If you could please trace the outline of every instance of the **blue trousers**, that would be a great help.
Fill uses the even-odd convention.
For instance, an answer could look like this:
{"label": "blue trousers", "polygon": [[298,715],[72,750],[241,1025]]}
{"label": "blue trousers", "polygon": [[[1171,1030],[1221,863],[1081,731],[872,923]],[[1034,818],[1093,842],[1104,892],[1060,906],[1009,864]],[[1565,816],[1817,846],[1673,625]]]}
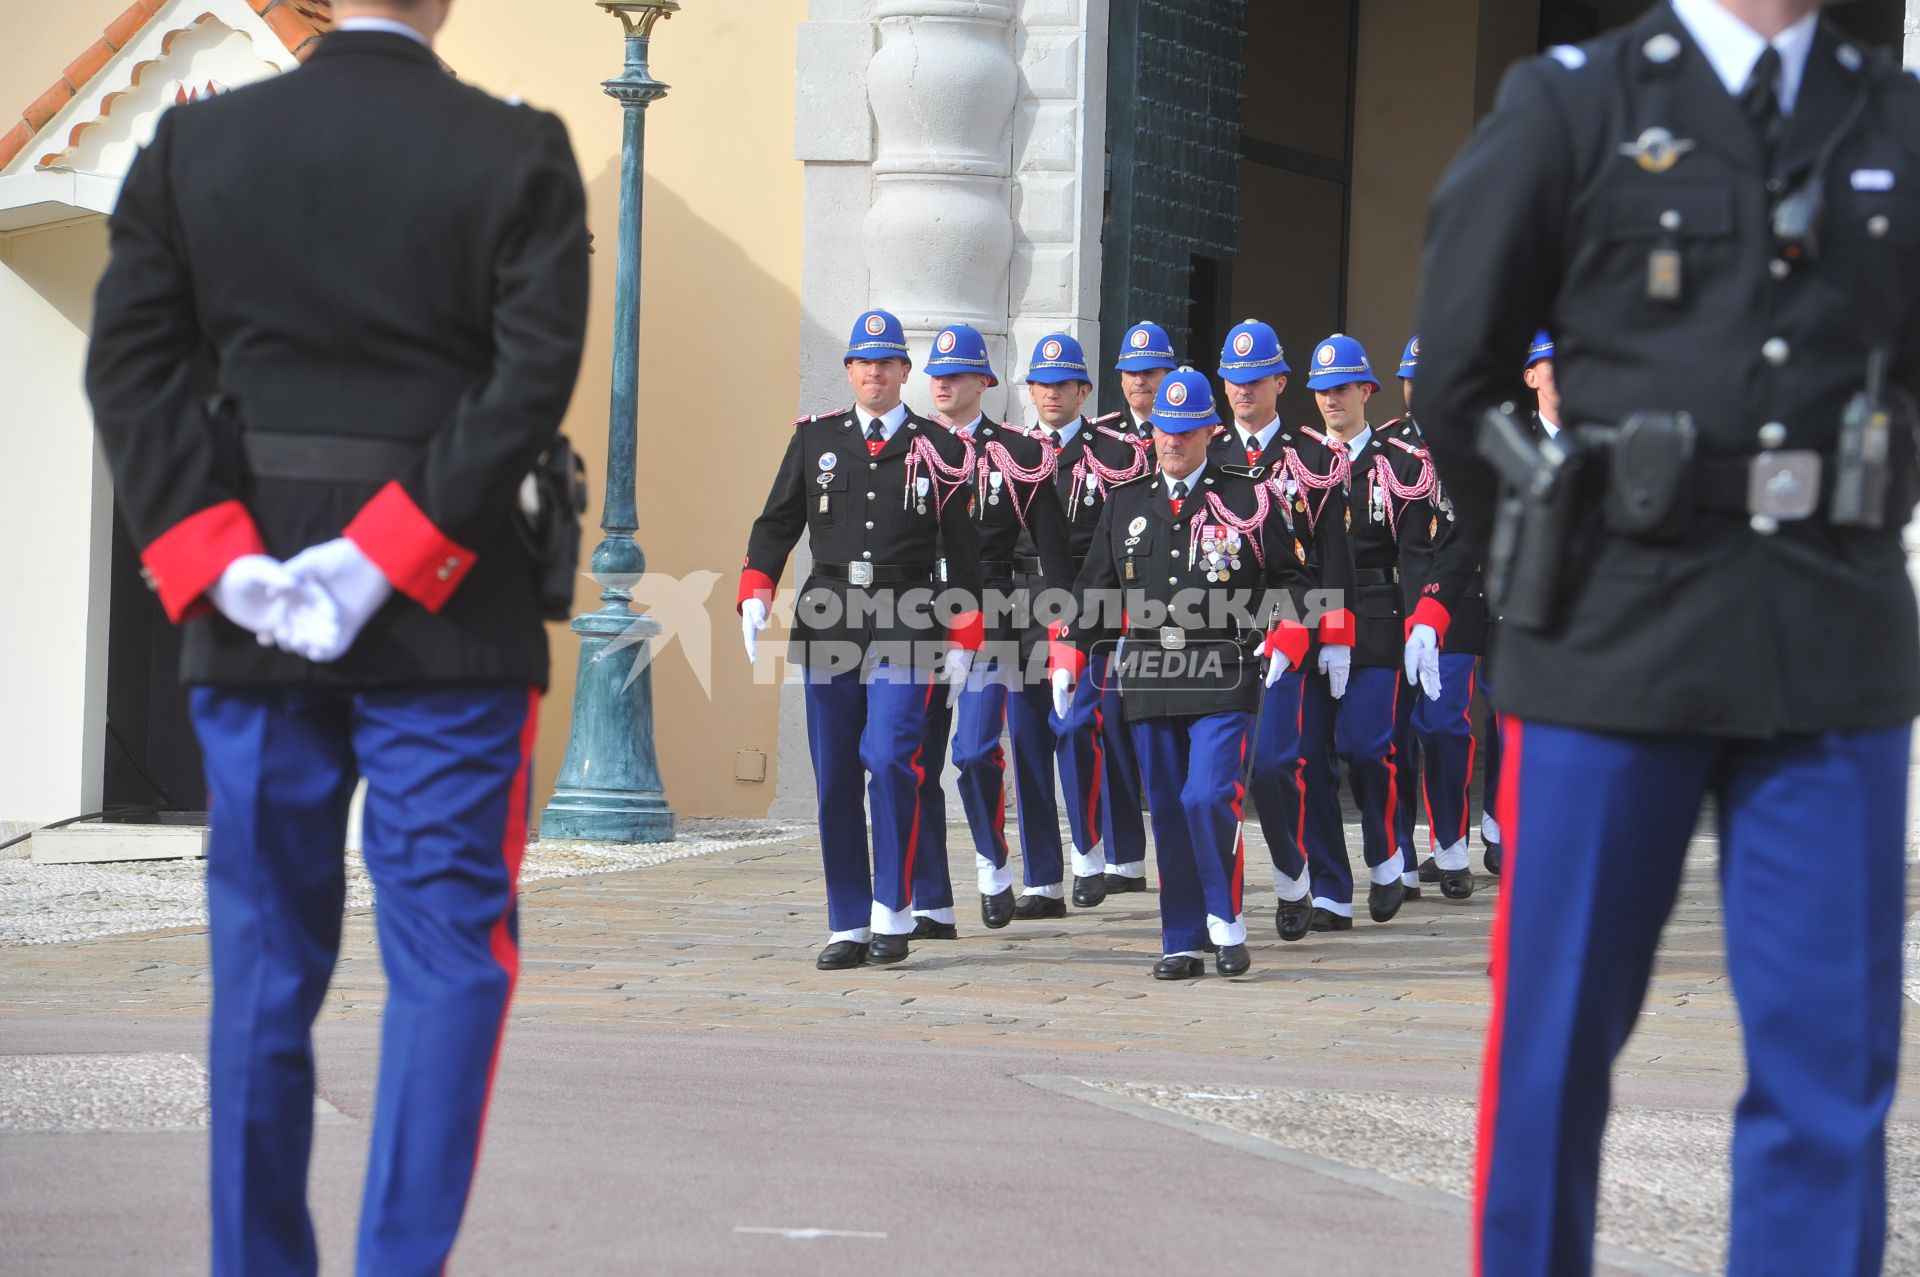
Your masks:
{"label": "blue trousers", "polygon": [[1302,722],[1302,747],[1305,763],[1305,840],[1315,906],[1350,916],[1353,896],[1353,872],[1348,857],[1338,785],[1342,761],[1361,817],[1364,861],[1372,869],[1384,870],[1398,853],[1398,762],[1396,743],[1398,707],[1405,684],[1399,667],[1353,667],[1343,699],[1333,700],[1326,676],[1316,672],[1306,677]]}
{"label": "blue trousers", "polygon": [[1101,826],[1109,869],[1119,869],[1131,876],[1143,876],[1146,851],[1146,819],[1143,813],[1143,781],[1131,731],[1124,718],[1118,676],[1112,671],[1112,657],[1102,654],[1093,667],[1101,691],[1100,724],[1106,760]]}
{"label": "blue trousers", "polygon": [[1132,853],[1131,863],[1143,862],[1145,838],[1138,775],[1130,747],[1115,767],[1112,743],[1126,734],[1107,653],[1095,653],[1085,677],[1078,680],[1065,719],[1052,714],[1050,685],[1044,680],[1027,681],[1012,694],[1009,708],[1026,886],[1053,887],[1064,884],[1065,860],[1058,830],[1058,810],[1054,792],[1054,766],[1069,804],[1067,825],[1075,847],[1085,855],[1103,843],[1110,857],[1117,845]]}
{"label": "blue trousers", "polygon": [[1499,805],[1498,794],[1503,762],[1500,715],[1491,708],[1493,688],[1488,678],[1490,666],[1484,659],[1480,665],[1478,685],[1482,699],[1488,702],[1484,719],[1483,733],[1484,737],[1483,752],[1482,802],[1483,814],[1493,814],[1497,825]]}
{"label": "blue trousers", "polygon": [[1885,1229],[1885,1120],[1896,1084],[1901,1008],[1904,846],[1909,744],[1908,727],[1754,741],[1619,735],[1506,719],[1507,777],[1500,794],[1505,864],[1493,939],[1494,998],[1482,1093],[1477,1202],[1479,1270],[1490,1277],[1583,1277],[1591,1271],[1599,1152],[1610,1100],[1610,1065],[1636,1024],[1659,935],[1675,900],[1687,845],[1705,796],[1715,797],[1728,970],[1743,1018],[1749,1080],[1735,1113],[1729,1273],[1750,1277],[1811,1273],[1864,1277],[1881,1272]]}
{"label": "blue trousers", "polygon": [[[830,930],[837,934],[879,930],[884,934],[904,934],[914,929],[910,917],[915,859],[921,838],[919,795],[924,777],[922,762],[928,707],[940,685],[916,680],[912,669],[882,663],[869,671],[853,670],[826,677],[803,676],[809,744],[814,767]],[[874,832],[870,863],[868,847],[868,811],[862,800],[863,780]]]}
{"label": "blue trousers", "polygon": [[1410,688],[1407,699],[1414,700],[1413,729],[1418,738],[1428,819],[1435,850],[1450,848],[1467,839],[1470,828],[1470,796],[1475,744],[1471,713],[1478,659],[1474,654],[1440,654],[1441,697],[1429,700],[1421,690]]}
{"label": "blue trousers", "polygon": [[913,908],[920,913],[951,909],[955,903],[946,844],[945,792],[942,782],[948,738],[951,733],[958,790],[978,861],[1004,871],[1010,854],[1005,837],[1006,756],[1001,741],[1006,719],[1012,673],[992,664],[971,673],[955,709],[948,709],[945,688],[936,688],[927,711],[920,792],[921,842],[913,867]]}
{"label": "blue trousers", "polygon": [[1420,796],[1422,748],[1415,721],[1416,702],[1425,700],[1424,693],[1418,686],[1406,683],[1402,673],[1402,681],[1396,690],[1394,746],[1395,754],[1394,832],[1396,848],[1401,852],[1401,867],[1408,887],[1417,887],[1417,853],[1414,836]]}
{"label": "blue trousers", "polygon": [[1217,944],[1245,943],[1242,915],[1243,849],[1236,835],[1244,797],[1241,780],[1251,716],[1243,711],[1191,718],[1145,720],[1131,724],[1148,791],[1159,873],[1164,954],[1200,953],[1211,934]]}
{"label": "blue trousers", "polygon": [[207,870],[213,996],[210,1037],[212,1270],[216,1275],[316,1273],[317,1252],[305,1198],[315,1090],[311,1032],[337,957],[345,889],[344,851],[350,797],[360,775],[369,783],[363,811],[364,860],[377,891],[376,926],[388,990],[356,1269],[366,1275],[439,1273],[453,1245],[477,1164],[487,1102],[518,967],[516,882],[526,836],[538,694],[522,685],[411,686],[360,692],[304,686],[196,688],[190,704],[207,771],[211,824]]}
{"label": "blue trousers", "polygon": [[1305,675],[1297,670],[1284,673],[1266,692],[1249,786],[1251,800],[1258,816],[1277,878],[1298,879],[1306,865],[1303,836],[1305,765],[1301,750]]}

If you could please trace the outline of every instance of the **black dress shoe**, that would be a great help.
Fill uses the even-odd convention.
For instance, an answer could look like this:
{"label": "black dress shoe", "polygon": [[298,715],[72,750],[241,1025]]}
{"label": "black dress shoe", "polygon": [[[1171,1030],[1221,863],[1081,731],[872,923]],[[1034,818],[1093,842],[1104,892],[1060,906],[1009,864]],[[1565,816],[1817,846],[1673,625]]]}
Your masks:
{"label": "black dress shoe", "polygon": [[1090,908],[1098,906],[1106,899],[1107,891],[1104,873],[1095,875],[1075,876],[1072,892],[1072,903],[1077,908]]}
{"label": "black dress shoe", "polygon": [[1502,849],[1499,843],[1487,844],[1483,858],[1483,862],[1488,873],[1496,878],[1500,877],[1502,865]]}
{"label": "black dress shoe", "polygon": [[1015,916],[1016,908],[1013,893],[1010,888],[994,895],[981,895],[981,914],[984,925],[992,930],[1007,927]]}
{"label": "black dress shoe", "polygon": [[1014,907],[1014,917],[1023,920],[1030,920],[1050,918],[1065,918],[1067,914],[1066,900],[1036,895],[1023,895],[1017,901]]}
{"label": "black dress shoe", "polygon": [[1110,895],[1147,891],[1147,884],[1144,877],[1136,878],[1109,872],[1104,875],[1105,892]]}
{"label": "black dress shoe", "polygon": [[1422,899],[1422,888],[1414,886],[1405,886],[1403,879],[1404,895],[1405,899],[1410,900]]}
{"label": "black dress shoe", "polygon": [[1465,900],[1473,894],[1475,887],[1475,879],[1470,868],[1443,871],[1440,883],[1440,889],[1443,896],[1450,900]]}
{"label": "black dress shoe", "polygon": [[1422,882],[1439,882],[1441,872],[1434,858],[1430,856],[1419,862],[1418,869],[1418,876]]}
{"label": "black dress shoe", "polygon": [[1204,975],[1206,965],[1202,959],[1179,955],[1171,955],[1162,958],[1153,969],[1153,977],[1157,980],[1171,981],[1198,978]]}
{"label": "black dress shoe", "polygon": [[1393,920],[1406,899],[1407,891],[1402,881],[1397,878],[1389,883],[1371,885],[1368,894],[1368,908],[1370,917],[1377,923],[1384,923]]}
{"label": "black dress shoe", "polygon": [[832,942],[822,950],[816,960],[817,968],[823,970],[839,970],[855,968],[867,963],[869,946],[865,943],[848,940]]}
{"label": "black dress shoe", "polygon": [[1232,944],[1221,947],[1215,958],[1217,972],[1224,977],[1235,977],[1245,974],[1250,968],[1250,956],[1245,944]]}
{"label": "black dress shoe", "polygon": [[868,961],[878,964],[889,964],[901,961],[909,955],[909,935],[883,935],[875,934],[868,947]]}
{"label": "black dress shoe", "polygon": [[1344,931],[1353,929],[1353,921],[1351,917],[1338,914],[1320,907],[1314,907],[1311,912],[1308,930],[1319,932]]}
{"label": "black dress shoe", "polygon": [[911,934],[911,939],[923,939],[946,940],[957,939],[957,929],[955,924],[942,922],[926,917],[918,917],[914,931]]}
{"label": "black dress shoe", "polygon": [[1291,942],[1303,939],[1308,932],[1314,910],[1309,895],[1295,901],[1279,901],[1276,913],[1276,929],[1281,940]]}

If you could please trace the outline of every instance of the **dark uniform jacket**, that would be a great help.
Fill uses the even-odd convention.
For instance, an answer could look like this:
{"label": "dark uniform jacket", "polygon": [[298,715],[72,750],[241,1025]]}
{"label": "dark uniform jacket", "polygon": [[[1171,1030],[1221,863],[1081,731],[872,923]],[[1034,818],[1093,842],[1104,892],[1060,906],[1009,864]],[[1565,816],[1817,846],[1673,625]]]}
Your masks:
{"label": "dark uniform jacket", "polygon": [[[983,417],[970,438],[975,448],[975,516],[984,600],[986,642],[997,645],[1017,644],[1030,622],[1030,602],[1024,582],[1044,581],[1048,586],[1069,593],[1075,572],[1065,514],[1053,481],[1055,471],[1045,444],[1017,430]],[[1023,558],[1019,545],[1026,538],[1036,549]],[[1006,659],[1020,660],[1018,652],[1000,652]]]}
{"label": "dark uniform jacket", "polygon": [[[1771,230],[1767,161],[1758,133],[1668,6],[1659,4],[1633,25],[1584,47],[1584,65],[1539,58],[1512,70],[1496,107],[1439,189],[1431,212],[1420,323],[1422,415],[1468,538],[1484,552],[1494,505],[1495,477],[1474,450],[1478,413],[1501,402],[1525,402],[1518,371],[1532,331],[1551,330],[1566,423],[1616,423],[1638,410],[1667,409],[1692,415],[1701,457],[1736,463],[1760,450],[1760,430],[1778,422],[1787,447],[1833,455],[1842,409],[1864,383],[1870,346],[1885,345],[1895,386],[1920,391],[1920,86],[1823,21],[1774,170],[1789,191],[1829,151],[1817,254],[1795,258],[1780,252]],[[1540,632],[1503,625],[1492,679],[1498,705],[1521,716],[1597,729],[1749,736],[1895,725],[1920,713],[1920,630],[1900,536],[1909,506],[1890,509],[1884,531],[1833,528],[1820,513],[1764,536],[1743,514],[1700,511],[1677,540],[1640,540],[1605,531],[1595,498],[1579,515],[1556,621]],[[1677,146],[1651,148],[1652,128],[1666,129]],[[1654,250],[1677,252],[1679,261],[1654,262]]]}
{"label": "dark uniform jacket", "polygon": [[[1266,471],[1209,462],[1176,515],[1170,501],[1170,483],[1162,472],[1115,486],[1076,586],[1079,617],[1061,638],[1057,661],[1075,665],[1078,653],[1120,635],[1123,616],[1127,627],[1119,681],[1127,721],[1254,710],[1259,700],[1264,662],[1254,654],[1264,632],[1297,664],[1309,646],[1309,632],[1301,625],[1313,576],[1287,507],[1266,485]],[[1231,517],[1249,525],[1240,529],[1213,508],[1209,497],[1217,498]]]}
{"label": "dark uniform jacket", "polygon": [[[1130,432],[1124,414],[1112,414],[1091,422],[1083,418],[1077,431],[1052,458],[1055,468],[1053,486],[1066,518],[1069,535],[1070,584],[1085,563],[1112,485],[1151,473],[1154,465],[1151,446]],[[1047,638],[1045,613],[1034,616],[1023,635],[1030,652],[1041,649]],[[1023,532],[1018,543],[1018,555],[1031,561],[1041,555],[1031,531]],[[1058,579],[1041,580],[1021,572],[1015,582],[1024,589],[1037,590],[1060,585]]]}
{"label": "dark uniform jacket", "polygon": [[[1316,597],[1327,603],[1314,630],[1318,640],[1325,644],[1352,646],[1355,640],[1354,623],[1356,601],[1354,567],[1345,511],[1344,480],[1338,476],[1338,459],[1319,432],[1290,428],[1283,422],[1257,461],[1275,495],[1289,503],[1294,532],[1304,546],[1316,581]],[[1230,425],[1209,445],[1209,461],[1240,466],[1250,462],[1239,427]]]}
{"label": "dark uniform jacket", "polygon": [[[1434,524],[1439,512],[1433,501],[1437,473],[1418,434],[1402,420],[1374,428],[1360,456],[1351,462],[1345,514],[1356,579],[1354,666],[1397,667],[1402,663],[1405,635],[1410,623],[1432,623],[1445,643],[1450,619],[1438,586],[1422,595],[1422,586],[1432,577]],[[1333,448],[1346,447],[1329,435],[1326,442]],[[1410,608],[1409,594],[1418,599]]]}
{"label": "dark uniform jacket", "polygon": [[[402,36],[356,32],[327,35],[305,66],[278,78],[169,110],[128,174],[111,226],[111,258],[98,291],[86,382],[116,485],[116,498],[168,617],[187,620],[182,673],[189,682],[303,682],[358,685],[502,679],[544,686],[548,655],[531,559],[514,527],[517,487],[560,424],[575,383],[587,316],[587,242],[583,190],[567,135],[555,115],[501,102],[450,77],[429,50]],[[341,660],[320,666],[284,653],[212,613],[204,594],[236,556],[261,552],[286,559],[347,531],[396,587]],[[303,475],[341,474],[342,449],[355,454],[358,478],[288,477],[285,458],[260,475],[247,439],[258,432],[314,459]]]}
{"label": "dark uniform jacket", "polygon": [[[1490,621],[1485,596],[1482,569],[1458,529],[1458,512],[1447,492],[1444,479],[1436,476],[1427,542],[1418,555],[1416,563],[1402,577],[1402,598],[1410,616],[1418,610],[1421,600],[1432,597],[1446,610],[1446,624],[1440,628],[1443,651],[1449,654],[1478,656],[1487,653]],[[1405,430],[1424,447],[1426,442],[1416,419],[1410,415],[1389,423],[1386,430]]]}
{"label": "dark uniform jacket", "polygon": [[[974,448],[947,429],[909,412],[879,453],[870,455],[857,412],[850,409],[797,421],[764,508],[750,532],[739,597],[769,599],[801,532],[809,532],[814,567],[796,602],[790,660],[809,668],[838,673],[857,668],[868,649],[893,663],[931,669],[948,641],[978,649],[981,640],[979,536],[973,513]],[[846,578],[869,568],[875,576],[866,586]],[[934,609],[941,596],[952,609],[944,615]],[[946,582],[936,580],[944,559]],[[930,448],[939,465],[926,460]]]}

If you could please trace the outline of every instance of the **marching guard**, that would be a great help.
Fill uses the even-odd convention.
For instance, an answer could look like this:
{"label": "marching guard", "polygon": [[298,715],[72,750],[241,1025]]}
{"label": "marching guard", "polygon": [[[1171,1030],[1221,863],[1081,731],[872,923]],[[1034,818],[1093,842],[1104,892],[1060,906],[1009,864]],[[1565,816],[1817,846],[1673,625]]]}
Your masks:
{"label": "marching guard", "polygon": [[1313,907],[1302,831],[1306,784],[1301,732],[1305,669],[1316,669],[1329,678],[1332,698],[1343,697],[1350,670],[1354,628],[1352,611],[1353,565],[1346,524],[1346,468],[1319,432],[1289,429],[1281,420],[1277,404],[1291,371],[1272,326],[1250,318],[1229,332],[1222,349],[1218,371],[1233,420],[1209,445],[1209,461],[1263,470],[1274,499],[1287,504],[1295,536],[1304,545],[1321,597],[1334,601],[1317,622],[1314,654],[1298,669],[1286,670],[1266,689],[1258,739],[1252,742],[1251,797],[1268,845],[1277,899],[1275,926],[1281,940],[1298,941],[1307,935]]}
{"label": "marching guard", "polygon": [[[1070,586],[1029,571],[1040,559],[1039,546],[1029,529],[1019,539],[1016,586],[1037,604],[1023,639],[1031,656],[1009,707],[1023,850],[1024,886],[1014,914],[1023,920],[1066,916],[1065,859],[1059,840],[1053,766],[1069,803],[1074,906],[1087,909],[1103,903],[1112,880],[1120,891],[1144,890],[1144,829],[1137,780],[1127,793],[1130,768],[1112,763],[1116,743],[1130,754],[1131,741],[1116,741],[1122,725],[1111,720],[1106,651],[1096,654],[1093,672],[1064,711],[1056,711],[1043,676],[1048,627],[1070,601]],[[1045,444],[1054,470],[1053,483],[1068,520],[1072,568],[1077,575],[1094,540],[1096,526],[1112,487],[1150,472],[1146,443],[1125,430],[1088,421],[1081,413],[1092,388],[1082,346],[1069,335],[1056,332],[1036,343],[1027,378],[1030,400],[1039,419],[1035,432]],[[1109,842],[1123,845],[1129,858],[1107,860]]]}
{"label": "marching guard", "polygon": [[[1070,588],[1073,570],[1066,518],[1053,483],[1054,463],[1043,443],[986,416],[979,407],[984,391],[998,384],[982,334],[970,326],[956,323],[938,332],[927,366],[937,422],[973,446],[975,502],[986,640],[955,707],[936,697],[928,713],[921,789],[923,852],[914,863],[914,938],[947,939],[957,936],[945,836],[944,761],[950,732],[959,796],[973,842],[982,921],[990,929],[1011,923],[1015,908],[1005,828],[1005,756],[1001,743],[1010,691],[1023,675],[1021,635],[1032,601],[1014,584],[1018,575],[1036,576],[1057,591]],[[1017,542],[1027,535],[1039,553],[1022,558]]]}
{"label": "marching guard", "polygon": [[[907,958],[912,931],[912,873],[922,835],[918,818],[927,714],[936,693],[933,667],[942,667],[948,701],[959,695],[983,635],[978,533],[971,511],[976,455],[971,443],[909,411],[900,398],[911,364],[900,321],[878,309],[857,319],[843,363],[856,400],[852,408],[797,420],[764,510],[752,527],[738,594],[748,660],[757,656],[757,634],[768,625],[774,587],[801,532],[809,532],[814,563],[796,603],[790,657],[802,670],[828,901],[829,942],[816,959],[820,969],[844,969]],[[874,834],[869,864],[864,777]]]}
{"label": "marching guard", "polygon": [[1178,366],[1169,335],[1161,325],[1150,321],[1134,324],[1124,335],[1114,367],[1120,375],[1120,386],[1126,405],[1123,415],[1129,429],[1141,439],[1151,443],[1152,436],[1151,415],[1158,390],[1168,373]]}
{"label": "marching guard", "polygon": [[1208,380],[1191,369],[1177,370],[1164,379],[1152,414],[1159,470],[1115,485],[1076,587],[1078,619],[1059,634],[1053,649],[1053,694],[1064,710],[1091,649],[1110,641],[1127,625],[1121,689],[1124,714],[1136,740],[1150,802],[1160,876],[1163,955],[1152,974],[1163,981],[1204,975],[1206,950],[1216,949],[1216,970],[1225,977],[1243,974],[1251,967],[1241,906],[1243,865],[1239,835],[1249,728],[1264,687],[1298,665],[1311,640],[1302,618],[1312,577],[1285,502],[1273,497],[1262,468],[1208,462],[1209,431],[1219,423]]}

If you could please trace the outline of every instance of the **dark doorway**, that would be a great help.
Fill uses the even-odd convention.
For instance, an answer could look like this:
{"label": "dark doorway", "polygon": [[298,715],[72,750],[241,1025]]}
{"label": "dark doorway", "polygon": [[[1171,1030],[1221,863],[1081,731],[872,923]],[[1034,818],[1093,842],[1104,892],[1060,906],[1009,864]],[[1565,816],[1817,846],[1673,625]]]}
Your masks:
{"label": "dark doorway", "polygon": [[144,585],[137,549],[117,516],[114,521],[110,598],[106,733],[102,797],[110,819],[150,820],[202,820],[206,805],[202,760],[188,714],[186,691],[179,681],[181,630],[168,622],[154,595]]}

